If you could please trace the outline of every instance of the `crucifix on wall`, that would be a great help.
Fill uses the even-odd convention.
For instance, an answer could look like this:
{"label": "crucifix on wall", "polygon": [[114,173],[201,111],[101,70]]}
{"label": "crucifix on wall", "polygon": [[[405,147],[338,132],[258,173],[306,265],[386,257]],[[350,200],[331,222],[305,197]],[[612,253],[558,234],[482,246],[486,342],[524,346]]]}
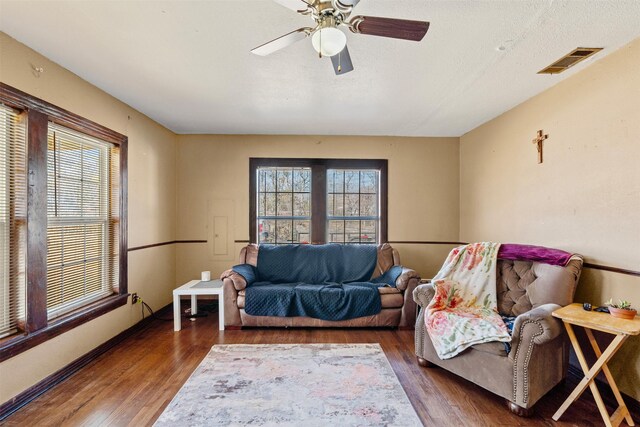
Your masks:
{"label": "crucifix on wall", "polygon": [[549,135],[543,133],[543,130],[539,130],[538,129],[536,138],[532,140],[532,144],[537,144],[538,158],[538,164],[543,163],[543,143],[547,138],[548,140]]}

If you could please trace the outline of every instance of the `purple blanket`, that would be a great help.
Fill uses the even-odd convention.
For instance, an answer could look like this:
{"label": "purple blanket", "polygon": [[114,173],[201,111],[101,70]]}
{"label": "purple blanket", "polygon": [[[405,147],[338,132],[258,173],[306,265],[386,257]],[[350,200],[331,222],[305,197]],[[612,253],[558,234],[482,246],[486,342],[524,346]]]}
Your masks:
{"label": "purple blanket", "polygon": [[540,262],[560,266],[566,266],[570,259],[572,254],[565,251],[538,246],[515,244],[507,244],[509,243],[500,245],[497,258],[507,260],[523,260]]}

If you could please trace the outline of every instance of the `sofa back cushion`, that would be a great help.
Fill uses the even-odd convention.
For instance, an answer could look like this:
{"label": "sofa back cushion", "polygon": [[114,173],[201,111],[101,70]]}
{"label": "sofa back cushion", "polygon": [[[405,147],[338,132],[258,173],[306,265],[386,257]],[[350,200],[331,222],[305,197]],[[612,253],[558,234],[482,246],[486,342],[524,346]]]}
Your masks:
{"label": "sofa back cushion", "polygon": [[573,257],[566,266],[556,266],[538,262],[506,260],[499,259],[497,266],[497,287],[498,309],[502,315],[517,316],[541,305],[549,303],[554,303],[562,306],[572,303],[575,291],[582,267],[582,259],[578,257]]}
{"label": "sofa back cushion", "polygon": [[325,282],[339,282],[366,281],[370,279],[376,266],[377,256],[377,247],[372,245],[350,245],[329,244],[325,245],[282,245],[278,246],[266,245],[260,246],[257,257],[257,264],[258,280],[276,283],[298,283],[321,284]]}

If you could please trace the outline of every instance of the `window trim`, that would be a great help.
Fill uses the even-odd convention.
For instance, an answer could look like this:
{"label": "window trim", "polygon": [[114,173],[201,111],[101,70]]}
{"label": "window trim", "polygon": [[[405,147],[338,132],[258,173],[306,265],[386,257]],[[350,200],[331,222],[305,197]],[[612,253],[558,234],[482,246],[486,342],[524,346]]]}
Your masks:
{"label": "window trim", "polygon": [[[80,116],[0,82],[0,102],[19,110],[27,111],[28,117],[27,142],[28,149],[27,244],[26,272],[27,278],[27,293],[32,296],[26,302],[26,320],[23,333],[16,334],[0,339],[0,362],[4,361],[112,310],[126,304],[128,296],[127,271],[127,179],[128,137]],[[120,228],[118,293],[76,310],[51,321],[47,320],[46,298],[47,210],[47,139],[48,125],[50,121],[118,146],[120,151],[120,177],[119,214]]]}
{"label": "window trim", "polygon": [[[319,159],[297,158],[249,158],[249,238],[251,243],[257,243],[257,182],[256,170],[260,167],[310,167],[312,172],[312,185],[311,192],[312,196],[311,229],[311,244],[326,244],[326,225],[327,221],[326,200],[326,169],[376,169],[380,171],[380,237],[379,244],[386,243],[388,238],[388,159]],[[325,197],[318,197],[314,198],[313,194],[324,194]]]}

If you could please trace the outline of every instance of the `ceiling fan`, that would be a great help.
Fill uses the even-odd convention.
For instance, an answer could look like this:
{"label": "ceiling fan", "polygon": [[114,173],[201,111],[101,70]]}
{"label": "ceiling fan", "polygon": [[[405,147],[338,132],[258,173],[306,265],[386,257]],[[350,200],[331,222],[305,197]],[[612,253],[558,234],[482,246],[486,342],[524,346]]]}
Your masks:
{"label": "ceiling fan", "polygon": [[315,27],[303,27],[259,46],[250,51],[255,54],[265,56],[284,48],[308,37],[312,36],[312,45],[321,57],[326,56],[330,57],[336,74],[344,74],[354,70],[346,43],[346,35],[338,27],[344,26],[356,33],[416,41],[421,41],[429,28],[429,22],[366,16],[351,16],[353,8],[358,4],[360,0],[274,0],[278,3],[301,14],[310,16],[315,22]]}

